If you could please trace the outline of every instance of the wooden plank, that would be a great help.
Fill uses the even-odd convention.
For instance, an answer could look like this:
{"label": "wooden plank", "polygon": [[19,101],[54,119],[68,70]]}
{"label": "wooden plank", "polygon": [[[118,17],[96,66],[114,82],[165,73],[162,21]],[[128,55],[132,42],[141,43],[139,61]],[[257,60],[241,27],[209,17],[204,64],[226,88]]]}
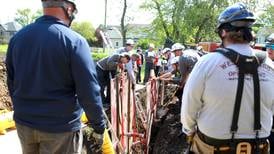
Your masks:
{"label": "wooden plank", "polygon": [[[118,90],[117,79],[115,78],[110,81],[111,87],[110,85],[111,89],[111,123],[113,131],[111,134],[112,134],[112,140],[116,135],[119,139],[118,133],[117,135],[118,130],[117,125],[118,127],[117,114],[118,114],[117,109],[117,102],[119,102],[117,91],[118,93]],[[113,140],[112,141],[113,144],[115,149],[118,150],[116,145],[117,141]]]}

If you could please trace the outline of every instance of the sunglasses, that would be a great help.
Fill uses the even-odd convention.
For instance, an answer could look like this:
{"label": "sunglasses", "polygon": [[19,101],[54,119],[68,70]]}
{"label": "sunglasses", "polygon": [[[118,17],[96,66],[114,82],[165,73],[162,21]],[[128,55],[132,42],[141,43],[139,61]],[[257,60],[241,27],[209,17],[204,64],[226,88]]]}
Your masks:
{"label": "sunglasses", "polygon": [[268,49],[270,49],[274,50],[274,44],[270,44],[266,45],[267,50]]}
{"label": "sunglasses", "polygon": [[274,50],[274,44],[267,44],[265,47],[268,49],[270,49]]}

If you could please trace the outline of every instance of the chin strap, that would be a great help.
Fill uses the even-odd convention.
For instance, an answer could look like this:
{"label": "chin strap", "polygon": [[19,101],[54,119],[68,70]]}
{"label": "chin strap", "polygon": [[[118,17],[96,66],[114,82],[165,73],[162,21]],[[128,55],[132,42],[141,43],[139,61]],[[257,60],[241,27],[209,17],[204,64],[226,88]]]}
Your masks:
{"label": "chin strap", "polygon": [[[43,1],[42,4],[43,8],[62,8],[64,11],[68,19],[70,20],[69,25],[70,26],[72,22],[75,18],[75,14],[77,13],[77,9],[75,4],[73,2],[65,1]],[[69,14],[67,10],[68,10],[69,7],[68,3],[72,4],[74,9],[74,10],[71,15]]]}

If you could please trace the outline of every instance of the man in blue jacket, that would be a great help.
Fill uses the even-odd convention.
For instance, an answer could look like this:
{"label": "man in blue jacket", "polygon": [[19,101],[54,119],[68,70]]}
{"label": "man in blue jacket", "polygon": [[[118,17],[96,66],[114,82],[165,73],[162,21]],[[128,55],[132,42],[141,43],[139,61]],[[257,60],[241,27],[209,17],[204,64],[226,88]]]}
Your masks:
{"label": "man in blue jacket", "polygon": [[84,109],[90,123],[94,130],[92,136],[96,139],[97,147],[101,148],[105,125],[100,94],[100,88],[97,81],[97,76],[95,66],[90,54],[90,49],[85,39],[80,35],[69,28],[72,21],[77,10],[74,2],[70,0],[61,0],[57,1],[51,0],[42,0],[44,15],[31,24],[19,31],[11,40],[9,44],[6,60],[6,64],[8,73],[8,86],[14,107],[14,118],[24,154],[49,153],[81,153],[82,138],[80,118]]}

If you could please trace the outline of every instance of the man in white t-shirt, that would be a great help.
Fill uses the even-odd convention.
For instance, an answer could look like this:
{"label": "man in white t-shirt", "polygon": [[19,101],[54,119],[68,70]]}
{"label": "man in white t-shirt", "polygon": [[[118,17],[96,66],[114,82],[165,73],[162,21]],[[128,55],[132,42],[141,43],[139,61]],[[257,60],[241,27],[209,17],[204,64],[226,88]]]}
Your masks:
{"label": "man in white t-shirt", "polygon": [[[204,154],[212,154],[216,153],[227,154],[233,154],[237,152],[250,153],[268,154],[268,146],[266,138],[269,136],[272,124],[272,117],[274,109],[274,66],[271,60],[266,57],[263,63],[258,67],[259,81],[260,96],[259,103],[259,113],[260,120],[254,120],[256,117],[255,111],[254,86],[253,80],[254,74],[244,74],[244,83],[240,106],[234,108],[238,82],[238,67],[221,53],[210,53],[200,58],[194,67],[186,83],[182,99],[181,116],[181,120],[183,127],[183,132],[187,134],[189,138],[193,137],[191,150],[195,153]],[[248,11],[243,3],[237,3],[224,10],[220,15],[218,21],[217,31],[222,41],[223,47],[229,50],[234,50],[238,55],[253,56],[256,51],[250,47],[249,43],[253,38],[251,32],[251,27],[256,20],[252,12]],[[239,113],[236,131],[233,126],[231,117],[236,117],[234,111],[239,109]],[[259,122],[261,127],[257,130],[253,129],[257,126],[253,126]]]}

